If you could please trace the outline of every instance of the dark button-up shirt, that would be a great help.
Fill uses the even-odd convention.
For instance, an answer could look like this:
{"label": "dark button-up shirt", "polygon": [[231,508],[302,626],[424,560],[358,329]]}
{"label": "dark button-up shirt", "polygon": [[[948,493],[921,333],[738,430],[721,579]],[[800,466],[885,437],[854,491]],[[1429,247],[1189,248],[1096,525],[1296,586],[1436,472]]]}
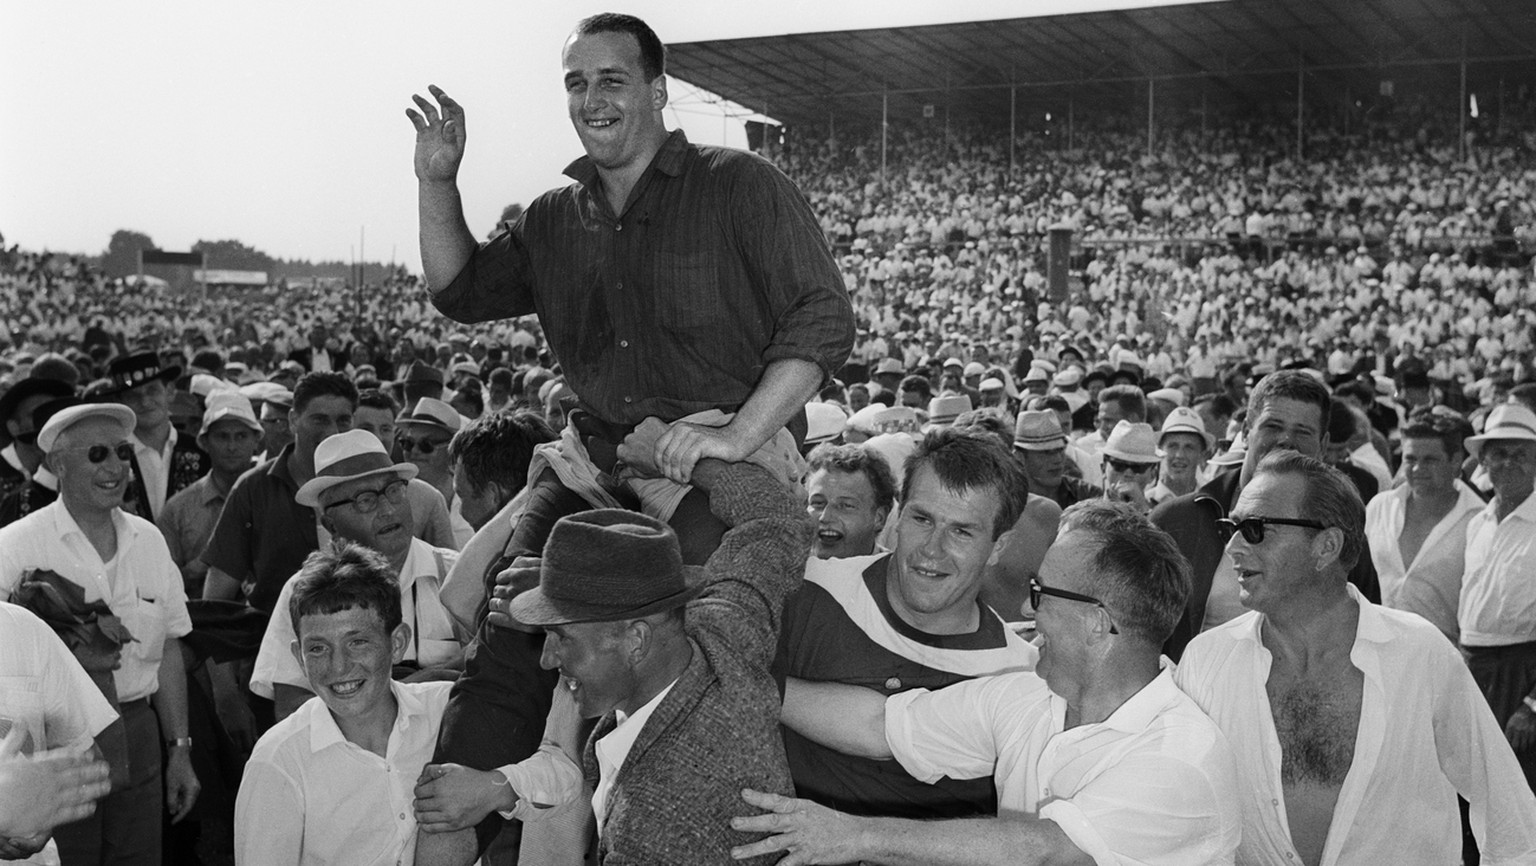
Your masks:
{"label": "dark button-up shirt", "polygon": [[748,399],[767,364],[790,357],[816,362],[828,376],[845,361],[853,343],[852,312],[842,278],[815,217],[803,195],[783,173],[759,156],[731,149],[691,145],[681,131],[673,131],[636,186],[622,212],[616,216],[602,194],[595,165],[584,156],[565,170],[577,183],[541,195],[508,230],[480,247],[453,282],[432,298],[438,310],[465,324],[536,313],[570,384],[590,412],[611,423],[631,424],[653,415],[668,421],[712,407],[732,412]]}
{"label": "dark button-up shirt", "polygon": [[299,570],[308,554],[319,548],[315,511],[294,501],[299,485],[289,471],[287,461],[296,446],[290,442],[278,455],[245,472],[230,490],[201,560],[211,568],[216,568],[241,582],[248,604],[269,614],[285,582]]}

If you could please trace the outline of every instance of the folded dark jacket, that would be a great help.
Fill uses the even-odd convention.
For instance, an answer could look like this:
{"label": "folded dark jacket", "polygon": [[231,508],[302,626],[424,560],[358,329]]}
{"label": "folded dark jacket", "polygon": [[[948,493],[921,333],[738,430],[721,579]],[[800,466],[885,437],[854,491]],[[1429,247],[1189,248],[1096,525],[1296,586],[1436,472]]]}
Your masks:
{"label": "folded dark jacket", "polygon": [[25,574],[12,595],[10,601],[33,612],[56,632],[71,650],[82,647],[105,652],[115,651],[136,638],[104,601],[85,602],[83,588],[51,570],[37,569]]}

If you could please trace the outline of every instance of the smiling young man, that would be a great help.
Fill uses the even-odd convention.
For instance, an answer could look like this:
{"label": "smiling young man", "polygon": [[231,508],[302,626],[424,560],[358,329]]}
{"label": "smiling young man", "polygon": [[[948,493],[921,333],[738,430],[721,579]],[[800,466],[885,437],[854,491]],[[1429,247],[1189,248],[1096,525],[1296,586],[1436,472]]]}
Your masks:
{"label": "smiling young man", "polygon": [[284,614],[298,625],[286,651],[302,670],[308,687],[319,697],[265,733],[245,767],[236,805],[235,852],[241,866],[298,866],[329,863],[411,863],[417,821],[411,803],[416,778],[430,758],[451,683],[395,683],[392,666],[403,660],[414,636],[402,619],[401,589],[392,576],[393,569],[379,552],[345,542],[310,556],[293,583]]}
{"label": "smiling young man", "polygon": [[876,552],[876,543],[896,498],[895,481],[890,468],[882,456],[859,445],[838,445],[823,444],[808,454],[809,471],[806,480],[809,513],[817,522],[813,555],[820,559],[865,556]]}
{"label": "smiling young man", "polygon": [[[1033,668],[1036,653],[979,599],[987,572],[1008,544],[1029,492],[1021,470],[994,435],[943,427],[926,435],[907,460],[894,551],[841,558],[818,557],[807,564],[806,583],[785,605],[775,673],[791,678],[785,704],[795,702],[797,680],[847,682],[889,695],[917,688],[938,688],[976,676]],[[858,814],[947,817],[995,813],[996,803],[992,778],[957,779],[930,786],[884,763],[836,752],[786,728],[785,747],[798,796]],[[818,548],[827,522],[818,522]]]}

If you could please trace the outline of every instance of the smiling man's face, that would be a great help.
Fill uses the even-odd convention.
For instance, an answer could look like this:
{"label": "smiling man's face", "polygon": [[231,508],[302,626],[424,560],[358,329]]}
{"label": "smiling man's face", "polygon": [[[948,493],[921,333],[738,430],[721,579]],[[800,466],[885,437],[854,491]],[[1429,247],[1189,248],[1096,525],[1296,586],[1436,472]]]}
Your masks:
{"label": "smiling man's face", "polygon": [[312,691],[319,695],[345,732],[351,720],[366,719],[389,708],[393,699],[390,689],[392,664],[403,657],[411,630],[403,622],[392,632],[386,631],[383,620],[375,609],[352,607],[333,613],[311,613],[300,616],[292,651],[306,673]]}
{"label": "smiling man's face", "polygon": [[668,100],[665,75],[648,80],[644,72],[639,43],[632,34],[617,32],[602,32],[573,36],[566,44],[562,57],[569,116],[587,154],[601,170],[643,169],[667,134],[659,113]]}

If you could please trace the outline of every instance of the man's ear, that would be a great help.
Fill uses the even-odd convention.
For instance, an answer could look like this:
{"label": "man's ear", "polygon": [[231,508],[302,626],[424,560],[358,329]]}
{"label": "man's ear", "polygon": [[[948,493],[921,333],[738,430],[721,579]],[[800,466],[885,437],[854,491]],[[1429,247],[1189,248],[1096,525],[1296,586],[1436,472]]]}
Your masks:
{"label": "man's ear", "polygon": [[1312,550],[1315,562],[1315,569],[1319,571],[1341,558],[1345,531],[1337,527],[1331,527],[1318,532],[1312,542]]}
{"label": "man's ear", "polygon": [[667,76],[664,74],[658,76],[651,83],[652,108],[656,111],[660,111],[664,109],[668,102]]}
{"label": "man's ear", "polygon": [[405,651],[409,647],[412,633],[410,625],[403,622],[395,627],[390,636],[392,663],[399,664],[404,658]]}
{"label": "man's ear", "polygon": [[290,642],[290,650],[301,671],[305,671],[304,660],[300,642],[297,637]]}
{"label": "man's ear", "polygon": [[1010,528],[999,535],[995,540],[990,554],[987,561],[989,565],[996,565],[999,561],[1003,552],[1011,540],[1015,532],[1015,528]]}

